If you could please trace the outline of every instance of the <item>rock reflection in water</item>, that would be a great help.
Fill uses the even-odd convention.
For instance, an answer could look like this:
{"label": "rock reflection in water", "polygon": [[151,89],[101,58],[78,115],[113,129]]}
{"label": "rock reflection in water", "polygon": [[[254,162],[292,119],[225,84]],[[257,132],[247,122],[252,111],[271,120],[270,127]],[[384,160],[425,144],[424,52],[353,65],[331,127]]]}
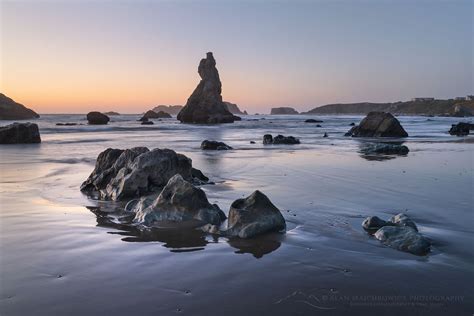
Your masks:
{"label": "rock reflection in water", "polygon": [[[183,223],[163,223],[162,225],[145,229],[140,229],[131,223],[135,215],[124,211],[119,207],[109,210],[105,208],[95,207],[88,207],[86,208],[96,215],[97,226],[111,228],[115,229],[120,231],[108,232],[111,234],[123,236],[122,241],[129,242],[162,242],[163,246],[170,249],[170,252],[187,252],[204,250],[209,243],[218,243],[220,238],[216,235],[211,235],[195,228],[199,226],[197,222],[190,221]],[[277,233],[270,233],[249,239],[233,238],[228,239],[224,238],[230,246],[237,249],[236,254],[250,254],[259,259],[268,254],[278,249],[285,234]]]}
{"label": "rock reflection in water", "polygon": [[360,142],[358,151],[360,156],[364,159],[371,161],[384,161],[394,159],[398,157],[406,157],[408,153],[408,149],[406,146],[402,146],[404,142],[397,141],[399,142]]}

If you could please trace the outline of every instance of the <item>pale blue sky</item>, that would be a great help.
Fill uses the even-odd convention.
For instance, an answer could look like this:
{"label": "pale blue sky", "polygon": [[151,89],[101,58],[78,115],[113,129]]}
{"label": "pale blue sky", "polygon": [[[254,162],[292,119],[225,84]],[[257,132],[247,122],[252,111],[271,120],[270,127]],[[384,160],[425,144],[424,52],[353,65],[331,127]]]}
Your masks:
{"label": "pale blue sky", "polygon": [[53,112],[67,104],[67,112],[92,109],[115,109],[125,112],[137,112],[158,104],[184,104],[198,82],[197,64],[207,51],[214,51],[223,84],[223,98],[253,112],[263,112],[270,107],[290,105],[302,110],[328,103],[345,102],[406,100],[416,96],[455,97],[473,93],[473,33],[473,1],[426,1],[343,0],[335,1],[1,1],[1,74],[0,89],[15,99],[36,107],[41,112]]}

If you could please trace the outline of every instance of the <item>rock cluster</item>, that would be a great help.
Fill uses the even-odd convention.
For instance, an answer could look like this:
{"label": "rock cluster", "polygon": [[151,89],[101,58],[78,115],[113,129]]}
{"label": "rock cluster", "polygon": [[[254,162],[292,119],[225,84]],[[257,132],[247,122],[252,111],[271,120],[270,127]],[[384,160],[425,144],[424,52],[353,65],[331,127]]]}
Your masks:
{"label": "rock cluster", "polygon": [[152,110],[148,110],[139,121],[147,121],[150,119],[166,118],[170,118],[172,117],[170,114],[163,111],[156,112]]}
{"label": "rock cluster", "polygon": [[215,123],[231,123],[235,121],[236,117],[228,111],[226,106],[222,100],[221,91],[221,83],[218,71],[216,67],[216,62],[213,56],[212,52],[208,52],[206,58],[201,60],[198,68],[198,72],[201,78],[200,82],[190,97],[182,110],[178,113],[177,118],[180,122],[187,123],[214,124]]}
{"label": "rock cluster", "polygon": [[94,170],[89,177],[81,186],[82,191],[92,195],[95,195],[103,199],[120,200],[127,198],[140,197],[140,196],[161,190],[174,175],[179,174],[187,181],[194,181],[202,183],[203,179],[196,179],[195,177],[203,174],[197,171],[193,171],[191,159],[170,149],[156,149],[150,150],[145,147],[135,147],[135,148],[123,150],[119,149],[108,149],[99,154]]}
{"label": "rock cluster", "polygon": [[370,112],[360,123],[359,125],[351,128],[344,136],[361,137],[408,137],[407,132],[403,128],[400,123],[392,114],[385,112]]}
{"label": "rock cluster", "polygon": [[407,215],[401,213],[395,216],[394,216],[387,221],[381,219],[376,216],[366,218],[362,224],[363,228],[384,244],[395,249],[411,253],[417,255],[425,255],[430,252],[431,242],[420,234],[416,225]]}
{"label": "rock cluster", "polygon": [[396,155],[406,155],[409,153],[409,149],[406,145],[390,144],[380,143],[378,144],[368,144],[364,146],[361,150],[362,153],[367,154],[375,154]]}
{"label": "rock cluster", "polygon": [[229,150],[233,149],[232,147],[222,142],[208,140],[204,140],[201,144],[200,148],[203,150]]}
{"label": "rock cluster", "polygon": [[300,140],[292,136],[288,136],[278,135],[275,137],[274,137],[270,134],[265,134],[263,138],[263,144],[300,144]]}
{"label": "rock cluster", "polygon": [[40,143],[41,141],[38,125],[33,123],[14,123],[6,126],[0,127],[0,144],[8,144],[31,143]]}
{"label": "rock cluster", "polygon": [[0,120],[22,120],[38,118],[41,117],[37,113],[21,104],[16,102],[0,92]]}
{"label": "rock cluster", "polygon": [[457,123],[459,124],[453,124],[449,131],[450,136],[451,135],[460,136],[464,136],[469,135],[470,131],[470,130],[474,130],[474,124],[470,123],[462,122]]}
{"label": "rock cluster", "polygon": [[103,125],[107,124],[110,120],[110,118],[106,115],[102,113],[96,111],[90,112],[89,112],[86,117],[89,125]]}

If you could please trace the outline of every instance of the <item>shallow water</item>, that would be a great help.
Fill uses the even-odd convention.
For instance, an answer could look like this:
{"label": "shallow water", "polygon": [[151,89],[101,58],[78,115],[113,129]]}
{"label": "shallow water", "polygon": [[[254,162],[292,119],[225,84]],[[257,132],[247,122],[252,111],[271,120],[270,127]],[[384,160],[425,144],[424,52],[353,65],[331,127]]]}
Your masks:
{"label": "shallow water", "polygon": [[[330,315],[381,312],[385,314],[473,314],[474,253],[473,246],[473,137],[455,137],[448,134],[449,127],[460,119],[449,118],[398,117],[410,136],[404,142],[411,150],[407,156],[367,156],[361,151],[369,141],[343,137],[351,122],[360,122],[361,116],[321,116],[322,127],[302,122],[310,116],[249,116],[234,124],[210,126],[180,124],[174,119],[155,120],[155,126],[140,126],[135,115],[114,116],[108,126],[55,126],[59,122],[87,123],[81,115],[44,115],[38,121],[42,138],[42,144],[1,146],[0,151],[1,180],[0,195],[0,255],[0,315],[82,315],[117,314],[164,315],[173,314],[204,315],[321,314]],[[279,207],[288,223],[287,234],[270,234],[251,240],[217,238],[187,229],[180,232],[164,229],[152,235],[144,235],[127,227],[120,212],[121,203],[101,202],[89,199],[78,188],[92,170],[98,153],[109,147],[126,148],[135,146],[171,148],[192,158],[194,166],[200,169],[217,184],[202,186],[209,198],[227,212],[232,201],[260,189]],[[371,214],[386,219],[403,210],[416,221],[422,233],[434,242],[431,255],[420,257],[387,248],[368,236],[361,228],[362,219]],[[302,145],[265,146],[260,142],[264,133],[291,135],[301,138]],[[198,148],[204,138],[223,141],[235,148],[231,151],[203,152]]]}

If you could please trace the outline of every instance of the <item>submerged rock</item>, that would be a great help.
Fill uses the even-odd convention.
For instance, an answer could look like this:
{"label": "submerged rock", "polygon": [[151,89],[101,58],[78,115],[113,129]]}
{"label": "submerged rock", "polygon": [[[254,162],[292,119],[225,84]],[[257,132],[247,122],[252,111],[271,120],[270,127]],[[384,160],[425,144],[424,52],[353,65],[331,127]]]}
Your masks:
{"label": "submerged rock", "polygon": [[203,190],[194,186],[180,175],[176,173],[168,182],[160,194],[151,205],[146,200],[142,200],[130,209],[136,213],[134,222],[150,226],[157,222],[167,221],[178,222],[197,220],[203,225],[208,224],[219,225],[226,219],[225,215],[216,204],[210,204]]}
{"label": "submerged rock", "polygon": [[94,170],[89,177],[81,186],[81,191],[98,196],[103,199],[120,200],[126,198],[137,197],[161,190],[174,175],[179,174],[187,181],[193,181],[196,171],[193,171],[191,159],[170,149],[161,149],[157,148],[150,151],[147,147],[136,147],[135,148],[123,150],[110,148],[99,154]]}
{"label": "submerged rock", "polygon": [[353,126],[344,136],[363,137],[408,137],[408,135],[399,122],[392,114],[385,112],[370,112],[360,123],[358,126]]}
{"label": "submerged rock", "polygon": [[41,141],[38,125],[33,123],[15,123],[5,126],[0,127],[0,144],[9,144],[32,143],[40,143]]}
{"label": "submerged rock", "polygon": [[90,125],[103,125],[107,124],[110,120],[110,118],[106,115],[102,113],[94,111],[93,112],[89,112],[86,117]]}
{"label": "submerged rock", "polygon": [[464,136],[469,135],[470,131],[470,130],[474,130],[474,124],[464,122],[460,122],[457,124],[453,124],[449,132],[450,135],[460,136]]}
{"label": "submerged rock", "polygon": [[372,154],[376,154],[397,155],[406,155],[410,152],[408,147],[404,145],[378,143],[380,144],[366,144],[360,151],[367,155]]}
{"label": "submerged rock", "polygon": [[16,102],[2,93],[0,93],[0,120],[22,120],[38,118],[40,117],[36,112],[28,108],[21,104]]}
{"label": "submerged rock", "polygon": [[407,215],[400,213],[390,218],[390,221],[385,221],[375,216],[366,218],[362,224],[363,228],[377,239],[386,245],[396,249],[418,255],[425,255],[430,251],[431,243],[419,233],[416,225]]}
{"label": "submerged rock", "polygon": [[300,140],[292,136],[288,136],[278,135],[277,136],[273,138],[274,137],[270,134],[265,134],[263,138],[263,144],[300,144]]}
{"label": "submerged rock", "polygon": [[221,91],[221,83],[218,71],[216,68],[216,62],[213,56],[212,52],[208,52],[206,58],[201,60],[198,69],[198,73],[202,79],[190,97],[182,110],[178,113],[177,118],[180,121],[184,123],[199,123],[203,124],[226,123],[231,123],[235,121],[236,117],[228,111],[227,107],[222,100]]}
{"label": "submerged rock", "polygon": [[216,141],[204,140],[201,144],[200,148],[203,150],[229,150],[233,149],[232,147],[225,144],[226,143]]}
{"label": "submerged rock", "polygon": [[228,229],[224,232],[229,236],[237,236],[241,238],[248,238],[271,231],[284,231],[286,228],[286,222],[278,208],[262,193],[259,190],[255,191],[249,196],[247,198],[239,199],[233,202],[230,208],[228,222]]}
{"label": "submerged rock", "polygon": [[321,123],[324,121],[320,120],[312,119],[308,119],[304,121],[306,122],[304,123]]}

